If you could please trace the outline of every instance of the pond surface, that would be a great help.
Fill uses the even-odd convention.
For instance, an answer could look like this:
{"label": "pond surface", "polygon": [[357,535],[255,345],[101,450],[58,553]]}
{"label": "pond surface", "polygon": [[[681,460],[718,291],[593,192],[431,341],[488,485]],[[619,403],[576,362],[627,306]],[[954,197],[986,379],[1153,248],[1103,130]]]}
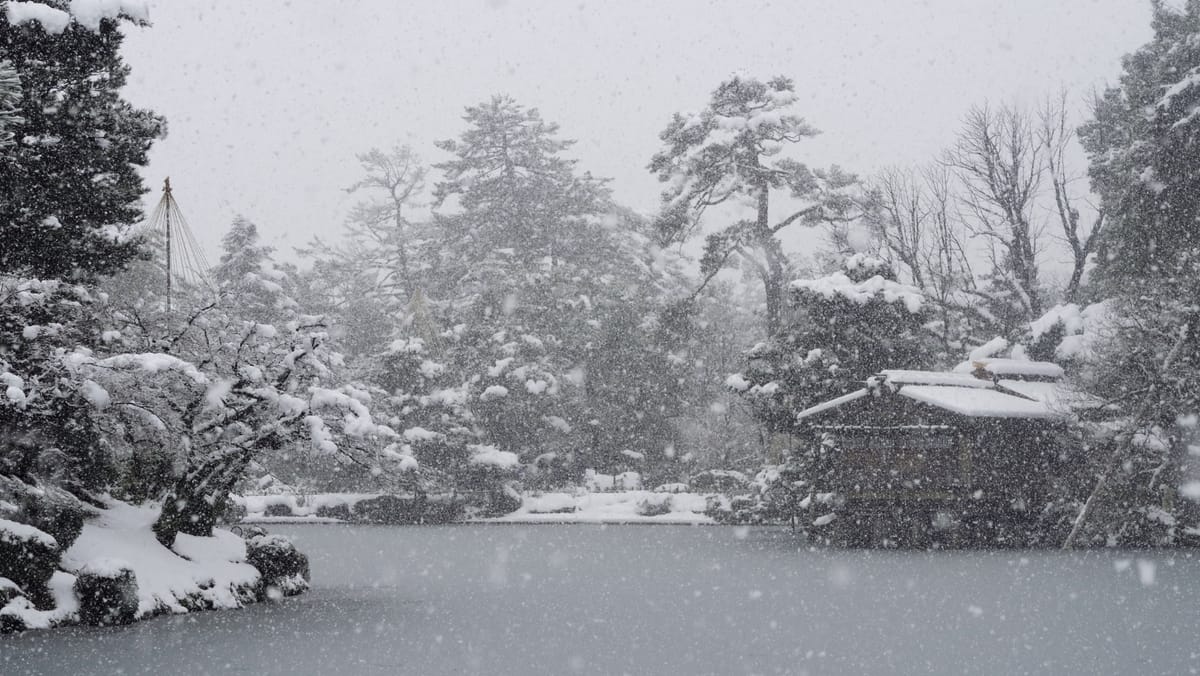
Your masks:
{"label": "pond surface", "polygon": [[372,527],[301,525],[274,529],[293,536],[312,561],[314,590],[305,596],[239,610],[160,618],[119,629],[69,628],[0,639],[0,674],[19,674],[572,674],[879,674],[908,673],[1185,674],[1200,671],[1200,561],[1195,553],[920,552],[812,550],[785,530],[679,526],[520,526]]}

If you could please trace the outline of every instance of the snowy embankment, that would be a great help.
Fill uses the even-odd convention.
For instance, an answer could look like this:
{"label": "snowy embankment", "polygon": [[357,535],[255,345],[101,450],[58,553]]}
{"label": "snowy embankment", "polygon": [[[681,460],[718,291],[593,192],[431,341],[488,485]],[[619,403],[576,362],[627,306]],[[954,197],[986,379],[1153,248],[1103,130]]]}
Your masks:
{"label": "snowy embankment", "polygon": [[[78,537],[63,554],[47,586],[54,600],[53,609],[37,609],[23,596],[15,596],[0,611],[0,620],[20,621],[26,629],[45,628],[88,621],[82,595],[88,593],[88,583],[80,584],[83,579],[116,579],[124,575],[130,583],[119,603],[128,604],[128,611],[122,621],[131,621],[165,613],[182,613],[195,610],[237,608],[263,597],[263,578],[258,569],[249,563],[246,541],[229,531],[215,530],[211,538],[177,534],[174,550],[161,546],[151,528],[160,511],[156,508],[135,506],[114,501],[88,519]],[[114,616],[98,623],[105,624],[117,622]],[[0,587],[8,581],[0,577]]]}
{"label": "snowy embankment", "polygon": [[61,566],[72,571],[104,561],[126,566],[134,572],[138,585],[138,618],[165,612],[180,613],[199,608],[234,608],[254,599],[254,589],[260,578],[259,572],[246,561],[247,553],[244,539],[230,532],[217,529],[211,538],[177,534],[173,551],[162,546],[156,539],[151,527],[160,512],[157,508],[140,507],[114,502],[95,519],[87,523],[78,539],[64,554]]}
{"label": "snowy embankment", "polygon": [[377,498],[382,494],[376,493],[324,493],[322,494],[284,494],[231,496],[231,501],[245,510],[246,514],[242,521],[248,523],[338,523],[347,520],[338,512],[343,509],[353,511],[359,502]]}
{"label": "snowy embankment", "polygon": [[527,494],[522,496],[522,506],[514,512],[503,516],[477,520],[486,523],[584,523],[631,524],[714,524],[713,519],[705,514],[710,495],[697,493],[667,493],[642,490],[631,491]]}
{"label": "snowy embankment", "polygon": [[[705,514],[709,500],[721,497],[710,493],[672,492],[638,490],[591,492],[581,488],[571,492],[526,492],[521,495],[521,508],[500,517],[467,519],[474,523],[512,523],[713,524],[713,519]],[[233,500],[247,511],[243,521],[249,523],[334,523],[342,521],[379,522],[378,520],[360,518],[358,505],[380,499],[380,494],[332,493],[326,494],[292,495],[287,494],[234,496]],[[416,523],[402,520],[393,523]]]}

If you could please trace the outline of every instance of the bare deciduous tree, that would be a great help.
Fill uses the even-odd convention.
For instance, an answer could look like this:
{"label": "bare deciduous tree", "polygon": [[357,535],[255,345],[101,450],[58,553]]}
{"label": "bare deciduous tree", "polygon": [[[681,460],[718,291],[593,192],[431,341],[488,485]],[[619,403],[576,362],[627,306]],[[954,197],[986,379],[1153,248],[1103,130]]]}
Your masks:
{"label": "bare deciduous tree", "polygon": [[921,289],[936,305],[943,345],[948,349],[957,346],[964,330],[961,319],[964,313],[973,313],[974,278],[965,242],[967,233],[955,217],[951,174],[947,168],[938,163],[918,169],[887,169],[872,181],[869,192],[871,202],[868,223],[882,246],[881,254],[908,282]]}
{"label": "bare deciduous tree", "polygon": [[1073,184],[1080,178],[1069,174],[1067,154],[1076,133],[1067,123],[1066,92],[1053,99],[1048,99],[1038,113],[1036,136],[1043,149],[1046,176],[1051,185],[1054,199],[1054,213],[1062,232],[1062,239],[1069,249],[1072,259],[1071,273],[1063,291],[1063,301],[1077,302],[1080,286],[1090,255],[1094,252],[1105,221],[1105,213],[1098,209],[1088,227],[1081,223],[1081,214],[1077,206],[1081,199],[1074,193]]}
{"label": "bare deciduous tree", "polygon": [[1014,106],[1008,105],[997,108],[984,105],[970,109],[955,144],[943,154],[942,162],[952,172],[958,187],[956,200],[963,223],[973,235],[984,239],[994,278],[1015,300],[1025,320],[1038,317],[1043,309],[1038,259],[1042,251],[1039,241],[1041,229],[1035,218],[1035,204],[1046,173],[1043,149],[1030,116]]}
{"label": "bare deciduous tree", "polygon": [[[1085,220],[1080,209],[1087,202],[1068,166],[1076,134],[1069,124],[1065,95],[1059,95],[1032,112],[1010,104],[999,107],[979,106],[970,110],[954,145],[941,155],[937,164],[915,170],[889,169],[871,181],[869,223],[886,259],[943,309],[948,348],[956,328],[949,322],[952,314],[967,318],[979,334],[1011,333],[1042,314],[1054,301],[1077,302],[1083,277],[1105,221],[1103,212]],[[1042,266],[1055,250],[1053,242],[1060,242],[1068,257],[1069,273],[1058,298],[1043,276]]]}

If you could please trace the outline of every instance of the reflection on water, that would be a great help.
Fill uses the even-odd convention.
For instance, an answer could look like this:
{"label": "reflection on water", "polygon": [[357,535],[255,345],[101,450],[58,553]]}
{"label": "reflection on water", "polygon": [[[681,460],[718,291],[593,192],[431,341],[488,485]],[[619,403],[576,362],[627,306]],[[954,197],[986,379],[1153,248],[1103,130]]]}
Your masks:
{"label": "reflection on water", "polygon": [[163,618],[120,629],[73,628],[0,639],[0,674],[45,673],[483,674],[568,673],[609,674],[995,673],[1186,673],[1200,666],[1194,631],[1200,616],[1200,563],[1191,552],[1158,553],[958,552],[874,552],[813,549],[785,529],[643,526],[520,526],[368,527],[303,525],[276,529],[293,536],[312,559],[315,591],[296,599],[234,611]]}

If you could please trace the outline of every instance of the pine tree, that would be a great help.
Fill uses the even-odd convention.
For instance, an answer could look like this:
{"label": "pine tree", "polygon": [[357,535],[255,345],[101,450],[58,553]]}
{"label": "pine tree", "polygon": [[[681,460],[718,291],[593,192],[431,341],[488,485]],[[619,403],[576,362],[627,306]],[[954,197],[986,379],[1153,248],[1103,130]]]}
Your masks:
{"label": "pine tree", "polygon": [[[552,266],[558,257],[587,254],[561,245],[565,232],[583,216],[599,213],[607,203],[608,194],[603,181],[575,173],[576,162],[561,156],[574,142],[557,138],[558,125],[544,121],[536,109],[525,108],[507,96],[497,96],[485,103],[467,108],[464,118],[469,127],[458,139],[439,142],[438,147],[455,155],[451,160],[435,165],[445,176],[435,187],[435,206],[442,207],[453,197],[462,211],[444,226],[457,239],[454,255],[465,269],[482,262],[508,260],[517,265],[532,266],[546,260]],[[505,259],[495,258],[496,250],[512,250]]]}
{"label": "pine tree", "polygon": [[1195,114],[1200,98],[1200,0],[1189,0],[1180,11],[1155,1],[1152,41],[1125,58],[1120,85],[1109,89],[1096,101],[1095,116],[1080,132],[1089,157],[1091,182],[1111,220],[1103,236],[1096,274],[1112,315],[1088,384],[1091,390],[1120,411],[1118,422],[1095,429],[1093,466],[1096,478],[1064,545],[1096,540],[1128,545],[1165,544],[1180,541],[1188,526],[1200,520],[1196,504],[1180,499],[1180,486],[1196,474],[1194,455],[1187,451],[1196,441],[1196,422],[1200,412],[1200,252],[1200,117]]}
{"label": "pine tree", "polygon": [[1200,3],[1190,0],[1180,12],[1157,0],[1154,4],[1154,40],[1126,57],[1119,86],[1107,89],[1095,102],[1094,119],[1081,128],[1082,143],[1090,158],[1089,172],[1093,185],[1112,221],[1103,239],[1095,275],[1109,292],[1128,292],[1130,283],[1140,289],[1152,289],[1160,280],[1181,275],[1194,276],[1200,262],[1200,172],[1196,168],[1200,159],[1200,117],[1194,113],[1200,101],[1200,43],[1195,38],[1200,29]]}
{"label": "pine tree", "polygon": [[7,61],[19,77],[22,97],[15,112],[21,119],[10,127],[15,145],[6,151],[0,169],[0,269],[45,278],[89,277],[117,270],[138,253],[137,242],[124,236],[125,228],[141,219],[140,196],[146,191],[136,168],[145,165],[151,142],[164,134],[164,119],[147,110],[136,108],[119,96],[129,71],[118,54],[123,37],[116,19],[103,19],[95,28],[73,21],[58,35],[35,22],[12,26],[6,13],[0,12],[0,61]]}
{"label": "pine tree", "polygon": [[[581,473],[586,467],[640,469],[664,460],[675,440],[672,422],[679,410],[678,382],[682,366],[670,360],[670,338],[660,317],[668,296],[679,292],[676,273],[646,235],[647,222],[612,204],[603,181],[576,170],[576,163],[561,156],[572,142],[557,138],[557,126],[508,98],[498,97],[467,110],[468,129],[456,140],[439,144],[456,157],[438,166],[445,174],[435,191],[436,205],[455,212],[437,214],[434,225],[454,258],[437,271],[444,284],[429,291],[434,303],[442,306],[442,325],[454,328],[439,361],[457,368],[474,393],[471,406],[485,441],[531,462],[549,463]],[[640,456],[642,464],[630,468],[629,461]]]}
{"label": "pine tree", "polygon": [[[648,169],[670,185],[663,193],[663,212],[658,224],[664,239],[682,241],[695,235],[706,212],[720,205],[753,209],[753,215],[708,234],[701,266],[707,282],[732,260],[747,258],[755,266],[767,295],[766,330],[769,335],[780,329],[784,310],[787,263],[778,234],[795,223],[811,225],[830,219],[843,218],[854,205],[848,193],[857,180],[836,167],[817,171],[781,153],[788,147],[814,135],[818,132],[794,111],[798,100],[792,80],[780,76],[767,82],[747,77],[737,76],[720,84],[702,113],[687,115],[677,113],[660,135],[665,147],[652,158]],[[779,192],[794,200],[783,216],[772,216],[772,207],[778,208],[782,200],[771,198]]]}

